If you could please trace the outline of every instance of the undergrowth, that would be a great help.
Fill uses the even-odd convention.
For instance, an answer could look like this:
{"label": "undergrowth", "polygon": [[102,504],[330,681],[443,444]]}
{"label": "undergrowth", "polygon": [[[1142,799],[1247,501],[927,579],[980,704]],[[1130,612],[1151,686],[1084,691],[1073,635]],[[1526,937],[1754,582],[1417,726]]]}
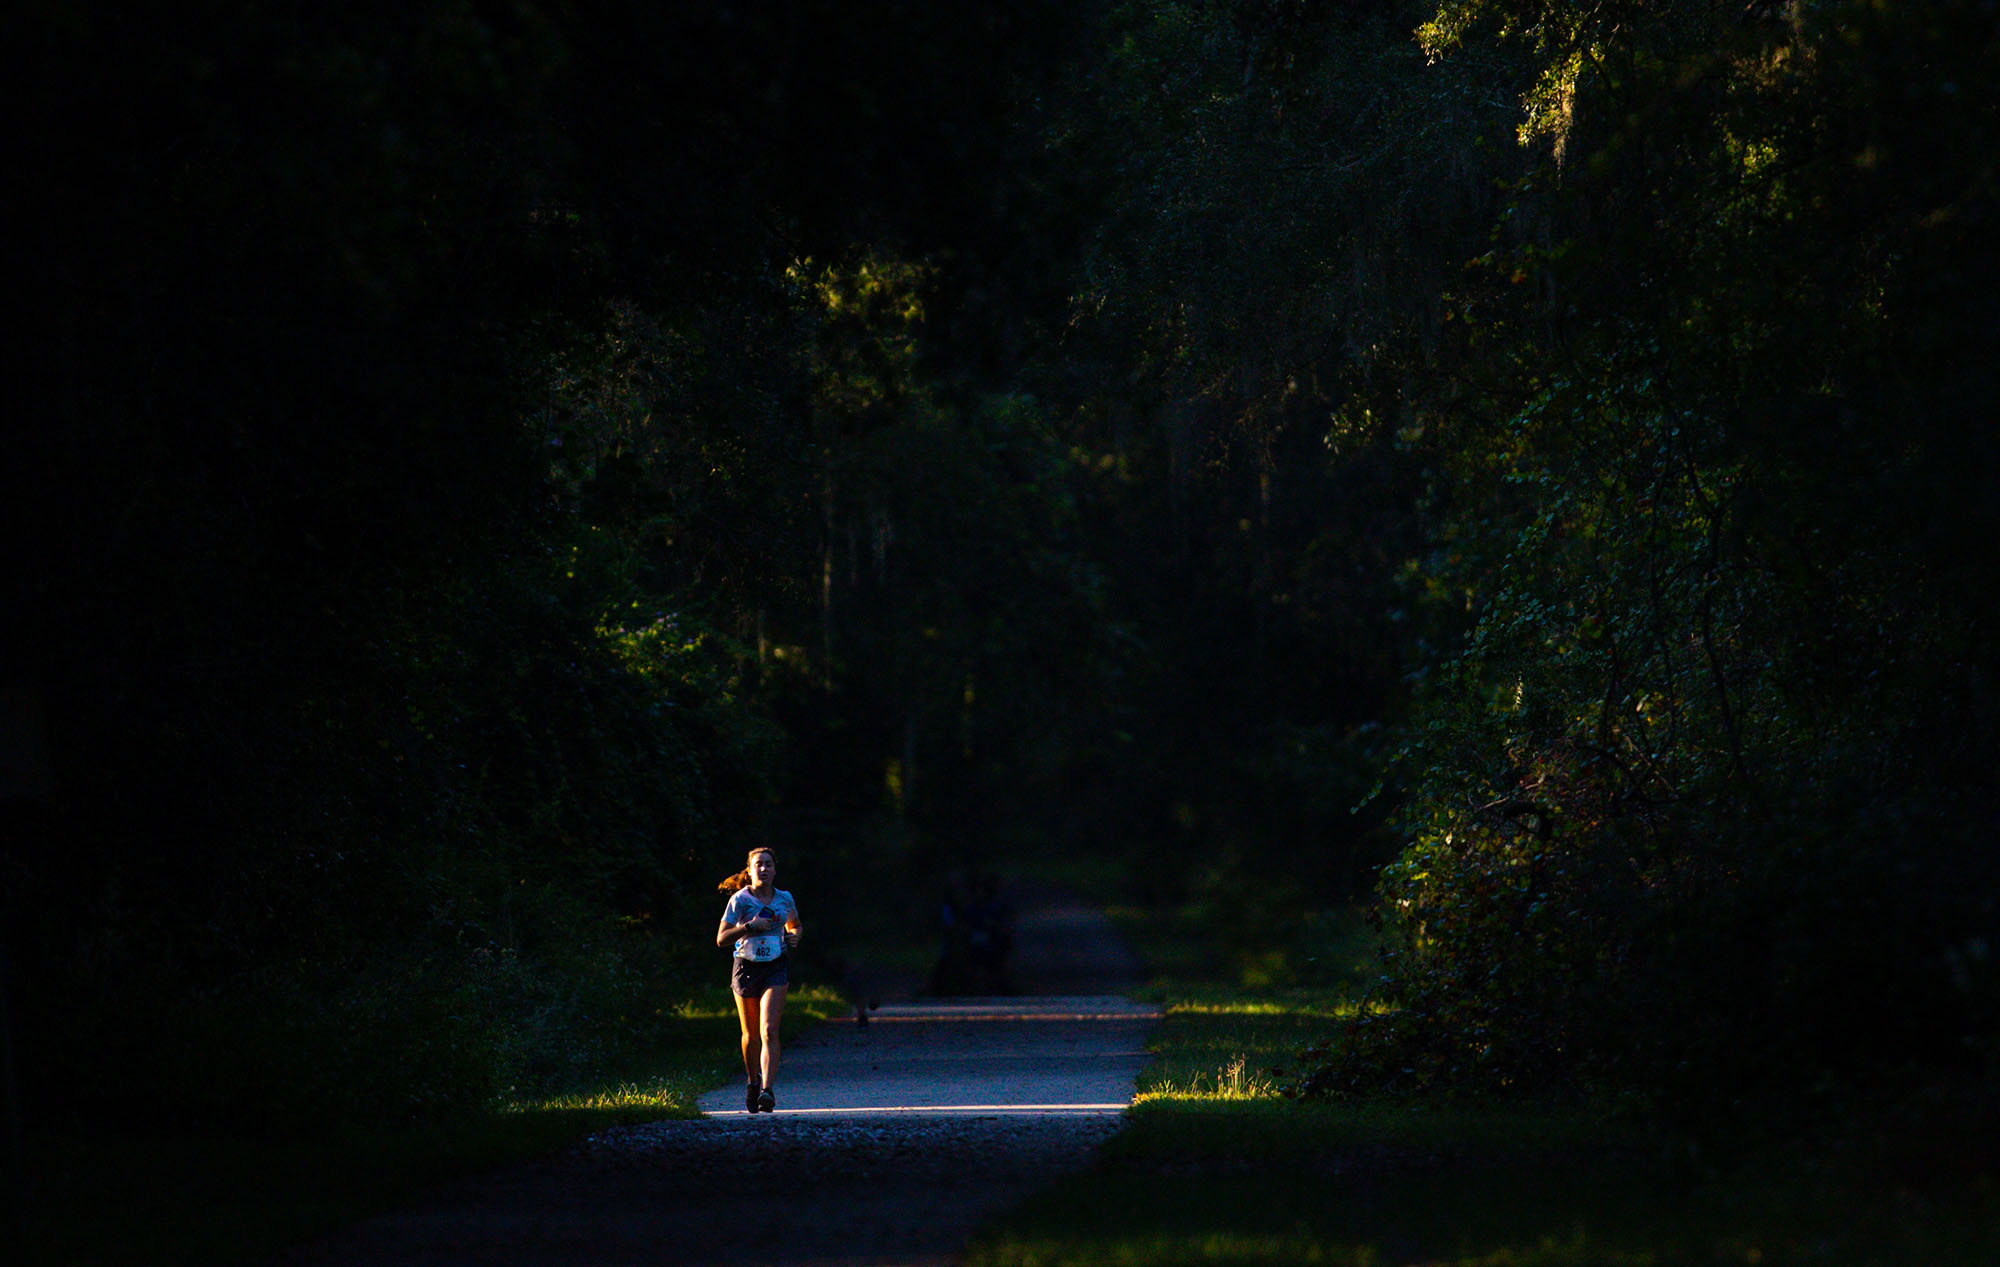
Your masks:
{"label": "undergrowth", "polygon": [[1054,1267],[1058,1264],[1331,1264],[1340,1267],[1558,1267],[1780,1264],[1969,1266],[2000,1261],[2000,1157],[1978,1124],[1994,1122],[1991,1090],[1933,1087],[1878,1105],[1810,1140],[1771,1140],[1718,1155],[1616,1103],[1377,1097],[1333,1102],[1295,1097],[1299,1050],[1324,1038],[1355,1011],[1359,979],[1260,987],[1245,985],[1242,964],[1215,947],[1187,944],[1204,921],[1183,909],[1157,920],[1126,910],[1120,922],[1136,946],[1168,945],[1179,974],[1157,977],[1142,993],[1167,1007],[1124,1129],[1104,1146],[1091,1168],[1039,1193],[972,1242],[967,1267]]}
{"label": "undergrowth", "polygon": [[[35,1161],[18,1215],[25,1262],[58,1264],[210,1265],[257,1258],[412,1201],[426,1189],[451,1178],[546,1154],[599,1130],[647,1121],[697,1116],[696,1096],[738,1076],[737,1029],[730,998],[718,987],[654,1021],[633,1054],[560,1086],[513,1090],[493,1098],[482,1110],[404,1127],[350,1128],[294,1134],[175,1130],[163,1133],[45,1130],[28,1137],[25,1150]],[[791,991],[784,1023],[788,1037],[848,1007],[838,992],[808,985]]]}

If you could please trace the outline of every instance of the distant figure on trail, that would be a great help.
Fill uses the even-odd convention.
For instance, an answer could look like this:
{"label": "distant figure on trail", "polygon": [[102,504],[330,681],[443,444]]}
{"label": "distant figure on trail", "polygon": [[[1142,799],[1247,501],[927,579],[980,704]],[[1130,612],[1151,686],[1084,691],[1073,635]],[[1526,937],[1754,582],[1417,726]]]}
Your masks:
{"label": "distant figure on trail", "polygon": [[1006,965],[1012,948],[1014,912],[1004,897],[998,876],[982,871],[968,882],[962,874],[952,875],[940,912],[945,939],[928,987],[932,995],[1004,995],[1012,993]]}
{"label": "distant figure on trail", "polygon": [[740,1024],[742,1057],[746,1076],[746,1110],[751,1113],[775,1111],[775,1085],[780,1053],[779,1028],[789,981],[787,951],[798,944],[800,925],[796,903],[790,893],[776,888],[777,863],[774,851],[767,846],[749,850],[745,870],[724,880],[717,888],[730,893],[715,940],[718,947],[733,948],[731,982]]}

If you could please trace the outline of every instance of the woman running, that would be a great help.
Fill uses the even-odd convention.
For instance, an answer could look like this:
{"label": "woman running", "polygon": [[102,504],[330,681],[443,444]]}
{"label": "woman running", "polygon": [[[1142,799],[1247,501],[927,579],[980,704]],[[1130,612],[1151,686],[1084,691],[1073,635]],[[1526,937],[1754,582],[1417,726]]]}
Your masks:
{"label": "woman running", "polygon": [[717,934],[717,947],[733,947],[732,988],[738,1011],[746,1086],[746,1110],[751,1113],[775,1111],[775,1079],[779,1061],[779,1030],[789,979],[786,951],[797,944],[800,926],[796,904],[790,893],[776,888],[777,861],[769,846],[750,850],[744,871],[722,882],[720,889],[731,892]]}

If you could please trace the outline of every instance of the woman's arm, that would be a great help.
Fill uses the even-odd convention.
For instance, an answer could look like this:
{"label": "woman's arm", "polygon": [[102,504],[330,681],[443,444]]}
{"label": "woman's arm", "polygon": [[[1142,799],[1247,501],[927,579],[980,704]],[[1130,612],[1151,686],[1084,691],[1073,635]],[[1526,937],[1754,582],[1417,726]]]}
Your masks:
{"label": "woman's arm", "polygon": [[748,935],[766,934],[779,928],[779,922],[772,916],[761,916],[740,924],[729,924],[726,913],[724,919],[718,930],[716,941],[718,948],[726,948],[742,937]]}

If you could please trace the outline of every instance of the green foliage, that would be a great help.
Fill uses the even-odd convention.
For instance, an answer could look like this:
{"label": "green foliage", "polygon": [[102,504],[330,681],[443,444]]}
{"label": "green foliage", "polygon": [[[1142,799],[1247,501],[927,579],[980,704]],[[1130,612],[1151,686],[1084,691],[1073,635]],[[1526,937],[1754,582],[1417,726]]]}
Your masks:
{"label": "green foliage", "polygon": [[1365,415],[1392,385],[1375,379],[1384,351],[1409,339],[1423,279],[1407,271],[1398,226],[1451,226],[1483,198],[1477,166],[1445,170],[1431,151],[1392,143],[1403,127],[1421,130],[1438,94],[1478,109],[1456,86],[1414,82],[1420,60],[1396,5],[1107,5],[1096,15],[1099,56],[1080,64],[1042,116],[1044,132],[1091,209],[1065,310],[1028,374],[1077,458],[1078,520],[1125,648],[1107,740],[1083,749],[1068,796],[1074,837],[1122,853],[1150,900],[1181,901],[1214,874],[1248,874],[1273,850],[1296,851],[1311,889],[1342,897],[1388,852],[1372,818],[1347,812],[1375,779],[1377,728],[1402,672],[1401,631],[1376,615],[1394,603],[1393,567],[1417,542],[1409,504],[1419,467],[1375,433],[1330,441],[1328,415]]}
{"label": "green foliage", "polygon": [[1255,1075],[1282,1061],[1355,1001],[1324,992],[1185,990],[1169,985],[1167,1015],[1148,1043],[1157,1061],[1141,1078],[1141,1098],[1089,1168],[1045,1187],[974,1239],[966,1258],[974,1264],[1264,1262],[1514,1264],[1639,1264],[1932,1262],[1974,1264],[1991,1257],[1999,1224],[1991,1185],[1990,1086],[1964,1085],[1882,1103],[1855,1103],[1810,1138],[1723,1157],[1691,1150],[1685,1139],[1604,1112],[1597,1104],[1418,1102],[1382,1097],[1338,1103],[1280,1098]]}
{"label": "green foliage", "polygon": [[9,588],[6,660],[46,687],[59,795],[10,815],[0,879],[28,1082],[57,1121],[118,1113],[299,1130],[321,1119],[402,1121],[478,1109],[510,1087],[558,1083],[615,1058],[659,1000],[695,971],[719,876],[750,839],[777,840],[828,922],[899,867],[912,827],[984,822],[1021,775],[1059,780],[1058,726],[1104,643],[1094,573],[1068,546],[1068,456],[1033,397],[938,363],[927,318],[940,292],[969,284],[920,252],[995,236],[1000,219],[952,227],[977,198],[962,180],[1016,148],[1005,121],[1033,54],[1069,29],[1065,6],[923,14],[902,3],[709,11],[622,3],[488,8],[441,0],[358,12],[200,5],[112,21],[88,5],[42,6],[23,29],[37,128],[24,180],[40,189],[45,245],[24,275],[33,416],[0,500],[25,567]]}
{"label": "green foliage", "polygon": [[1155,976],[1143,990],[1144,997],[1198,1011],[1212,1004],[1227,1012],[1246,988],[1277,998],[1284,1006],[1316,1012],[1305,1004],[1336,991],[1347,991],[1372,976],[1378,944],[1361,911],[1354,908],[1312,909],[1301,903],[1275,928],[1243,914],[1257,909],[1260,895],[1272,882],[1270,875],[1210,876],[1203,900],[1169,908],[1110,907],[1109,912],[1120,932],[1147,963]]}
{"label": "green foliage", "polygon": [[[317,1051],[323,1084],[266,1083],[252,1113],[444,1113],[615,1055],[619,1021],[694,967],[717,876],[750,838],[775,841],[836,939],[875,918],[915,865],[1037,856],[1121,866],[1139,899],[1248,911],[1281,879],[1329,910],[1377,879],[1392,956],[1381,996],[1316,1084],[1570,1088],[1604,1082],[1693,1103],[1803,1067],[1831,1078],[1989,1058],[1996,1015],[1991,804],[1992,453],[1996,69],[1990,3],[1605,6],[1508,0],[796,6],[425,3],[363,10],[201,5],[111,21],[89,5],[42,5],[23,27],[37,242],[21,273],[25,426],[0,493],[12,558],[1,653],[43,696],[58,795],[8,809],[0,887],[30,1075],[55,1113],[83,1113],[93,1086],[181,1082],[188,1117],[225,1113],[200,1055],[240,1030],[245,1052]],[[1244,924],[1230,971],[1311,980],[1310,949]],[[1863,1043],[1840,1036],[1840,999],[1858,988],[1908,1003]]]}
{"label": "green foliage", "polygon": [[[1531,44],[1545,75],[1565,75],[1563,134],[1550,162],[1525,164],[1467,301],[1482,327],[1462,353],[1494,386],[1440,410],[1422,440],[1442,474],[1444,542],[1407,579],[1464,637],[1435,661],[1404,739],[1400,820],[1411,844],[1381,878],[1382,913],[1394,945],[1382,994],[1399,1012],[1356,1019],[1312,1085],[1323,1090],[1624,1086],[1699,1112],[1725,1087],[1767,1103],[1804,1084],[1977,1060],[1994,1016],[1992,977],[1953,966],[1982,958],[1995,930],[1991,866],[1977,842],[1989,778],[1961,758],[1991,748],[1985,701],[1993,665],[1963,634],[1986,618],[1987,596],[1952,584],[1945,541],[1986,541],[1984,498],[1939,497],[1964,433],[1908,375],[1931,365],[1975,399],[1989,386],[1955,362],[1956,332],[1986,321],[1985,301],[1949,290],[1925,241],[1991,201],[1982,142],[1993,120],[1991,31],[1966,42],[1967,7],[1816,10],[1794,26],[1717,30],[1670,12],[1611,32],[1585,33],[1558,10],[1451,5],[1429,33],[1440,53],[1476,42],[1468,14],[1498,23],[1494,40]],[[1881,106],[1882,74],[1916,60],[1969,92],[1948,111]],[[1869,135],[1888,132],[1928,176],[1912,185],[1877,183]],[[1911,1001],[1890,1025],[1843,1036],[1836,1019],[1857,996]],[[1549,133],[1533,89],[1524,135]]]}
{"label": "green foliage", "polygon": [[[791,314],[780,281],[661,317],[679,293],[631,267],[615,227],[635,185],[577,143],[576,77],[624,95],[661,76],[616,78],[582,13],[517,6],[487,14],[447,1],[367,14],[200,6],[109,21],[91,6],[42,6],[23,35],[48,73],[29,85],[40,124],[28,179],[46,191],[48,246],[23,279],[39,325],[28,392],[49,423],[24,434],[3,494],[8,543],[30,561],[10,583],[5,661],[45,695],[57,792],[43,804],[10,805],[0,881],[24,1080],[51,1121],[116,1117],[288,1129],[329,1120],[398,1122],[483,1108],[510,1085],[566,1078],[614,1056],[689,969],[684,921],[773,795],[778,744],[738,643],[786,574],[787,501],[762,487],[778,405],[797,379],[783,344],[760,352],[755,336]],[[673,246],[688,273],[768,276],[741,236]],[[692,222],[744,219],[695,193],[677,204]]]}

